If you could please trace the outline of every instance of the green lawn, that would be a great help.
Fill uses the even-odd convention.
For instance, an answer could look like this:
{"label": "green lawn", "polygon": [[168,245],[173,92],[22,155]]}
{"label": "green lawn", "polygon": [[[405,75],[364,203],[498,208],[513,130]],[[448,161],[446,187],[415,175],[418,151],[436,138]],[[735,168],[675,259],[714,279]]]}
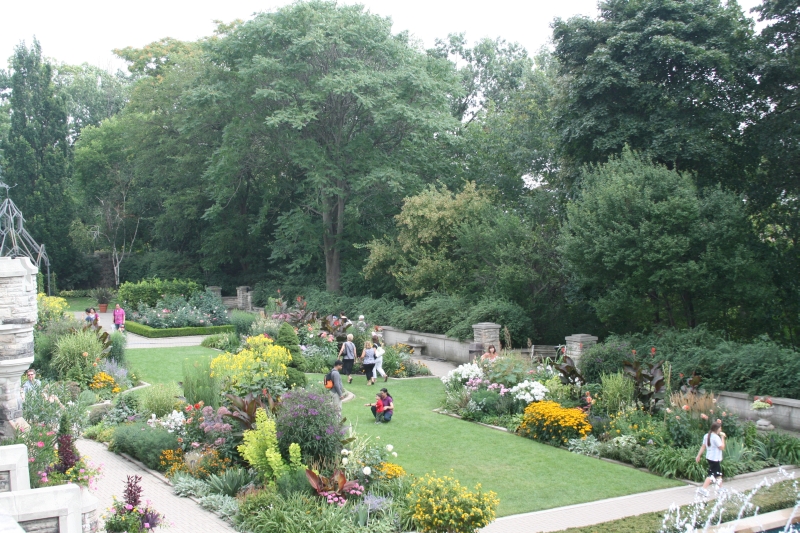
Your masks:
{"label": "green lawn", "polygon": [[[369,409],[364,404],[374,401],[374,395],[384,384],[367,387],[362,376],[346,387],[356,395],[355,399],[344,404],[343,413],[359,433],[365,433],[394,446],[398,454],[396,462],[416,476],[435,471],[439,475],[453,474],[463,484],[471,488],[480,482],[483,488],[497,492],[500,499],[498,514],[502,516],[557,507],[681,485],[681,483],[652,475],[630,468],[582,456],[503,432],[435,413],[443,394],[443,384],[437,379],[391,380],[385,385],[395,400],[396,414],[391,423],[376,425]],[[173,348],[131,349],[126,351],[130,365],[141,379],[150,383],[182,381],[182,360],[216,355],[218,351],[200,347],[177,347]],[[321,375],[310,375],[308,381],[321,381]]]}
{"label": "green lawn", "polygon": [[95,299],[88,297],[82,297],[80,298],[66,298],[68,305],[69,305],[68,310],[72,312],[83,311],[87,308],[93,307],[97,308],[97,303]]}
{"label": "green lawn", "polygon": [[199,358],[212,356],[220,353],[219,351],[199,346],[189,347],[155,348],[131,349],[126,350],[126,356],[130,367],[136,374],[139,379],[151,384],[160,383],[179,382],[183,381],[182,365],[185,359],[195,360]]}
{"label": "green lawn", "polygon": [[367,387],[362,377],[347,387],[357,398],[344,404],[343,411],[348,420],[354,423],[358,431],[379,437],[381,442],[394,445],[399,457],[395,461],[415,476],[434,471],[440,476],[452,472],[465,486],[474,487],[477,483],[498,493],[500,499],[499,516],[539,510],[676,486],[681,483],[625,467],[575,454],[513,435],[432,412],[439,405],[444,386],[439,379],[391,380],[385,385],[396,403],[395,417],[390,424],[375,425],[366,403],[374,401],[374,395],[384,384]]}

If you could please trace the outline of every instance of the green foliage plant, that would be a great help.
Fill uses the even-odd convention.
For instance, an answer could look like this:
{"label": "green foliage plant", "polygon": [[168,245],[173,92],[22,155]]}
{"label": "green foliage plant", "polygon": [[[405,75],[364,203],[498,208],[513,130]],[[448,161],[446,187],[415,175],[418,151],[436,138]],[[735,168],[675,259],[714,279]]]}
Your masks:
{"label": "green foliage plant", "polygon": [[260,476],[265,481],[273,481],[288,472],[303,468],[300,445],[293,443],[289,446],[289,459],[288,464],[283,460],[279,448],[276,433],[276,424],[273,418],[263,409],[258,409],[256,413],[256,421],[253,428],[244,432],[243,437],[243,443],[237,448],[243,458]]}
{"label": "green foliage plant", "polygon": [[287,459],[291,458],[290,449],[291,444],[298,444],[303,453],[304,460],[308,463],[328,461],[332,462],[339,457],[344,434],[343,423],[338,412],[329,398],[329,393],[295,389],[283,395],[281,408],[278,412],[275,422],[278,435],[278,441],[281,454]]}
{"label": "green foliage plant", "polygon": [[212,474],[205,480],[211,492],[215,494],[219,494],[234,497],[246,486],[250,484],[253,480],[246,469],[239,467],[227,468],[222,474]]}
{"label": "green foliage plant", "polygon": [[612,413],[620,411],[625,405],[629,405],[633,400],[634,390],[634,385],[633,381],[621,372],[617,372],[609,374],[603,373],[600,378],[602,389],[598,402],[601,404],[596,406],[603,409],[607,412]]}
{"label": "green foliage plant", "polygon": [[211,335],[203,339],[201,343],[201,346],[217,349],[223,351],[236,352],[241,344],[241,338],[239,334],[235,332],[228,332],[219,334]]}
{"label": "green foliage plant", "polygon": [[233,310],[230,315],[230,322],[236,329],[236,333],[239,335],[249,335],[252,325],[257,320],[258,314],[237,310]]}
{"label": "green foliage plant", "polygon": [[132,321],[126,321],[126,331],[149,338],[161,338],[183,336],[206,335],[210,335],[235,331],[235,327],[230,325],[197,327],[163,328],[161,329],[152,327]]}
{"label": "green foliage plant", "polygon": [[285,347],[290,352],[293,360],[300,357],[299,339],[293,326],[287,322],[284,322],[280,327],[275,343],[276,345]]}
{"label": "green foliage plant", "polygon": [[109,334],[109,339],[111,343],[111,349],[108,354],[107,358],[112,361],[124,366],[126,362],[125,355],[125,351],[127,344],[127,338],[124,333],[117,331]]}
{"label": "green foliage plant", "polygon": [[209,405],[217,409],[220,404],[221,394],[218,381],[212,374],[210,365],[211,357],[192,360],[185,359],[183,362],[183,395],[187,403],[194,404],[201,402],[205,405]]}
{"label": "green foliage plant", "polygon": [[95,372],[96,365],[102,357],[104,348],[94,331],[87,329],[62,336],[57,340],[55,353],[51,365],[59,377],[63,379],[70,377],[77,381],[88,384]]}
{"label": "green foliage plant", "polygon": [[134,309],[138,309],[140,304],[144,304],[151,307],[156,306],[157,302],[165,296],[170,295],[182,295],[188,298],[195,293],[202,291],[202,287],[197,283],[191,280],[180,280],[174,279],[170,281],[155,278],[151,279],[139,281],[138,283],[126,282],[121,284],[118,291],[118,300],[123,303],[126,308]]}
{"label": "green foliage plant", "polygon": [[139,410],[147,416],[155,414],[157,418],[170,414],[173,410],[179,410],[183,401],[179,398],[183,395],[180,387],[174,383],[168,384],[157,384],[144,388],[140,393],[139,406]]}
{"label": "green foliage plant", "polygon": [[[287,390],[306,387],[307,379],[305,373],[295,368],[289,367],[287,369],[286,386]],[[300,361],[303,360],[301,355]]]}
{"label": "green foliage plant", "polygon": [[163,467],[160,461],[161,453],[166,450],[179,448],[178,436],[159,426],[151,427],[142,422],[122,424],[116,427],[112,440],[109,445],[110,450],[119,453],[125,453],[140,460],[149,468],[160,471]]}
{"label": "green foliage plant", "polygon": [[484,491],[478,483],[473,492],[469,491],[455,479],[449,476],[437,478],[434,473],[421,477],[414,483],[408,496],[411,508],[414,509],[413,520],[419,531],[435,533],[474,533],[493,521],[499,501],[493,491]]}

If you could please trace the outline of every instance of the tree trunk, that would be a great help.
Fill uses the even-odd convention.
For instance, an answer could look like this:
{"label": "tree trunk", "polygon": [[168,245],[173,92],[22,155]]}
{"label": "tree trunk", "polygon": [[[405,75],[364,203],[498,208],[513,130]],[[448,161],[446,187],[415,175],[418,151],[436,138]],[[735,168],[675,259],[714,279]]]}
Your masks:
{"label": "tree trunk", "polygon": [[326,287],[329,292],[340,292],[341,288],[341,275],[340,248],[339,244],[344,227],[344,213],[345,201],[342,195],[337,195],[326,198],[324,205],[323,215],[323,223],[324,229],[323,242],[326,265]]}

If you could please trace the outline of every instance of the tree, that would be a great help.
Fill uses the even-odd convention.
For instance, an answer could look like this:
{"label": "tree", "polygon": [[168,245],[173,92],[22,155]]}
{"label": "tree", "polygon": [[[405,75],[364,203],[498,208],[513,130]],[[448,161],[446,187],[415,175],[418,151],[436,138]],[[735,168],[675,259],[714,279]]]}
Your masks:
{"label": "tree", "polygon": [[61,64],[55,74],[54,82],[59,92],[65,95],[71,130],[74,138],[84,128],[89,125],[99,125],[101,121],[117,114],[123,109],[128,100],[132,81],[119,72],[113,74],[94,66],[85,63],[79,66]]}
{"label": "tree", "polygon": [[564,80],[557,125],[566,162],[573,167],[572,180],[581,164],[607,161],[610,156],[620,153],[625,145],[643,152],[669,168],[694,171],[701,184],[740,183],[744,172],[756,163],[751,152],[742,149],[742,125],[752,118],[750,96],[756,80],[752,75],[754,42],[752,24],[734,1],[724,5],[718,0],[606,0],[600,2],[600,17],[596,20],[580,17],[554,21],[555,54]]}
{"label": "tree", "polygon": [[[342,252],[348,243],[349,220],[358,220],[360,209],[373,201],[383,202],[420,186],[414,163],[416,148],[452,131],[456,126],[447,109],[447,93],[455,87],[451,67],[437,58],[429,57],[412,47],[406,34],[392,35],[390,20],[366,13],[361,6],[338,6],[334,3],[314,1],[285,7],[229,29],[224,37],[209,43],[209,54],[227,83],[237,116],[225,129],[223,145],[219,148],[206,176],[215,184],[260,182],[292,184],[291,205],[281,211],[294,213],[291,223],[285,220],[282,236],[291,240],[293,227],[307,228],[312,220],[325,262],[326,287],[331,291],[341,290]],[[253,153],[269,167],[253,167]]]}
{"label": "tree", "polygon": [[71,148],[65,98],[58,93],[53,81],[53,70],[50,64],[42,60],[41,45],[35,39],[30,49],[23,43],[16,48],[11,60],[11,73],[8,77],[9,93],[2,94],[8,101],[10,108],[10,125],[7,137],[2,144],[4,181],[12,187],[10,194],[26,218],[26,228],[40,244],[44,244],[54,269],[63,280],[69,280],[71,275],[82,275],[76,268],[75,252],[68,234],[74,211],[72,198],[69,193]]}
{"label": "tree", "polygon": [[131,253],[136,242],[141,218],[130,208],[135,205],[133,195],[138,192],[138,185],[131,159],[135,142],[131,142],[129,132],[135,131],[134,122],[141,119],[132,114],[108,119],[99,126],[86,126],[76,146],[74,166],[76,181],[84,195],[84,205],[89,208],[92,215],[86,217],[90,225],[87,229],[97,238],[106,242],[100,246],[107,248],[111,256],[116,286],[120,285],[120,265]]}
{"label": "tree", "polygon": [[582,177],[584,184],[581,196],[568,205],[568,219],[563,231],[561,250],[569,271],[594,306],[600,318],[616,331],[658,325],[674,327],[694,327],[701,323],[739,334],[756,332],[765,325],[764,304],[771,295],[763,270],[755,260],[749,224],[740,199],[715,187],[699,192],[689,174],[678,172],[650,162],[646,156],[625,150],[620,157],[587,169]]}

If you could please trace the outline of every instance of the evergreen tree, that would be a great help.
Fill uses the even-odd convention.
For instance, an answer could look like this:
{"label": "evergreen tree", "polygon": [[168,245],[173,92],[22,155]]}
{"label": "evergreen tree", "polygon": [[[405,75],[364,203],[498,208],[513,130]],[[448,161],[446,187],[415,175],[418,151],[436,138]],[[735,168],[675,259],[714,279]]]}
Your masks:
{"label": "evergreen tree", "polygon": [[293,361],[292,366],[297,366],[297,362],[301,356],[299,344],[299,339],[293,327],[288,322],[284,322],[280,327],[275,344],[286,348],[291,354]]}
{"label": "evergreen tree", "polygon": [[72,199],[68,193],[71,152],[66,105],[63,97],[57,94],[51,65],[43,60],[39,42],[35,40],[30,49],[21,42],[11,59],[11,72],[7,79],[11,91],[8,97],[11,111],[8,135],[2,142],[4,181],[11,186],[10,195],[25,216],[26,228],[40,244],[44,244],[53,267],[61,279],[70,279],[75,272],[75,252],[68,234],[74,211]]}

